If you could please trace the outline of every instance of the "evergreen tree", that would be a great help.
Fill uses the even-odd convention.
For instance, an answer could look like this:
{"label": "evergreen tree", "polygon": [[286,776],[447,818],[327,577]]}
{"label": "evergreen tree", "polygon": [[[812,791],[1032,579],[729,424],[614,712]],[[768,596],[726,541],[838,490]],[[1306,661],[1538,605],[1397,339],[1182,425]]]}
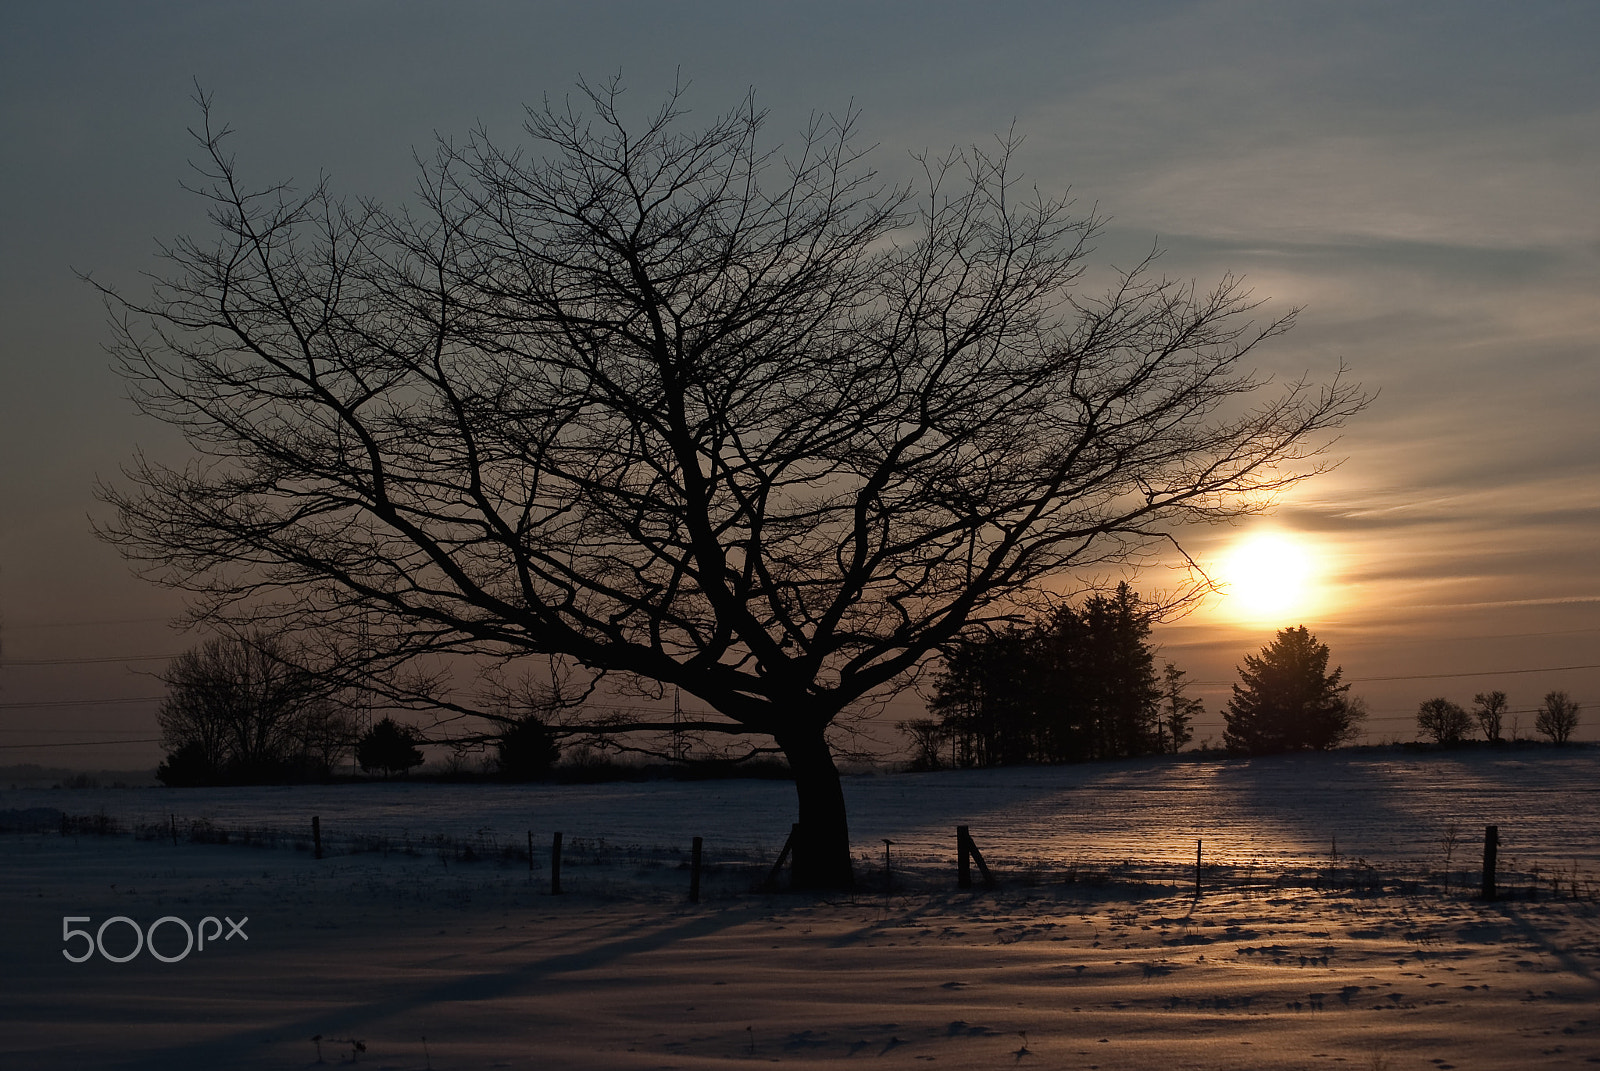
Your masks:
{"label": "evergreen tree", "polygon": [[190,740],[169,753],[164,762],[159,764],[156,773],[158,780],[169,787],[197,787],[226,783],[223,775],[207,754],[204,743]]}
{"label": "evergreen tree", "polygon": [[1038,726],[1036,760],[1047,762],[1080,762],[1095,757],[1094,745],[1097,716],[1095,697],[1084,686],[1085,648],[1090,644],[1083,616],[1071,606],[1061,606],[1030,632],[1028,646],[1031,662],[1033,688],[1029,698]]}
{"label": "evergreen tree", "polygon": [[1239,671],[1242,682],[1234,685],[1226,714],[1225,744],[1231,751],[1255,755],[1306,749],[1331,749],[1351,736],[1359,715],[1359,707],[1347,699],[1349,685],[1341,683],[1342,669],[1327,670],[1330,650],[1303,626],[1279,630],[1274,641],[1257,656],[1247,655]]}
{"label": "evergreen tree", "polygon": [[509,726],[500,735],[497,745],[498,770],[501,776],[512,781],[533,780],[547,773],[559,757],[560,750],[553,732],[539,717],[529,714]]}
{"label": "evergreen tree", "polygon": [[1151,614],[1128,585],[1121,582],[1112,594],[1094,594],[1079,608],[1062,607],[1034,637],[1044,671],[1039,680],[1040,692],[1035,696],[1042,739],[1049,742],[1047,761],[1072,761],[1129,757],[1154,751],[1160,694],[1148,639]]}
{"label": "evergreen tree", "polygon": [[1013,628],[1000,633],[964,638],[953,647],[935,684],[935,694],[929,706],[951,735],[956,766],[981,766],[1015,764],[1036,759],[1038,738],[1033,697],[1038,675],[1035,652],[1029,631]]}
{"label": "evergreen tree", "polygon": [[1185,693],[1186,685],[1183,680],[1185,673],[1170,662],[1165,664],[1160,683],[1161,705],[1157,723],[1157,751],[1163,753],[1177,753],[1193,738],[1192,719],[1204,711],[1204,703],[1200,700],[1187,697]]}
{"label": "evergreen tree", "polygon": [[1086,640],[1079,676],[1082,688],[1092,697],[1097,727],[1096,758],[1124,758],[1155,751],[1160,698],[1153,652],[1148,641],[1151,615],[1127,583],[1120,583],[1112,596],[1095,595],[1088,600],[1081,612]]}
{"label": "evergreen tree", "polygon": [[385,717],[363,736],[356,748],[357,759],[363,771],[381,770],[386,778],[395,773],[403,773],[423,762],[423,756],[417,746],[418,740],[415,730],[398,724],[391,718]]}
{"label": "evergreen tree", "polygon": [[1061,606],[1040,624],[960,641],[947,657],[929,706],[952,736],[954,759],[958,765],[999,765],[1026,762],[1067,762],[1135,756],[1157,750],[1161,692],[1149,643],[1151,614],[1125,582],[1112,593],[1093,595],[1080,607]]}

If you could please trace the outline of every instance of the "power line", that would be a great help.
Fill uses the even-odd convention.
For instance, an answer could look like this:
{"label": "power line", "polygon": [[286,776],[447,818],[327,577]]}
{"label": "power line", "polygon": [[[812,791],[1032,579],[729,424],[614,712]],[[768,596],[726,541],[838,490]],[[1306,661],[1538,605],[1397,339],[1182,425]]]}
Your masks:
{"label": "power line", "polygon": [[1353,683],[1364,682],[1394,681],[1457,678],[1466,677],[1558,672],[1600,668],[1600,664],[1522,669],[1511,669],[1430,674],[1352,678],[1348,679]]}
{"label": "power line", "polygon": [[37,701],[0,702],[0,710],[85,706],[158,702],[164,700],[166,696],[146,696],[142,697]]}
{"label": "power line", "polygon": [[[1600,669],[1600,664],[1589,664],[1554,667],[1489,670],[1427,674],[1343,678],[1348,683],[1355,683],[1442,679],[1536,673],[1548,673],[1578,670]],[[1223,686],[1236,682],[1229,680],[1197,680],[1189,683],[1199,686]]]}
{"label": "power line", "polygon": [[138,656],[116,656],[40,659],[8,659],[0,664],[0,668],[7,668],[23,666],[45,666],[135,662],[144,661],[169,661],[178,656],[172,655],[142,655]]}
{"label": "power line", "polygon": [[1376,646],[1391,647],[1397,644],[1427,644],[1456,643],[1487,640],[1575,635],[1600,631],[1600,627],[1582,627],[1580,628],[1521,632],[1513,633],[1395,637],[1367,640],[1342,640],[1337,644],[1341,650]]}
{"label": "power line", "polygon": [[173,620],[171,616],[145,617],[102,619],[88,619],[72,621],[22,622],[7,622],[4,627],[8,631],[30,630],[120,624],[169,623]]}
{"label": "power line", "polygon": [[127,744],[160,743],[160,738],[147,738],[132,740],[60,742],[56,743],[14,744],[0,744],[0,749],[25,749],[71,747],[92,746],[110,746]]}
{"label": "power line", "polygon": [[81,734],[88,732],[102,733],[106,732],[135,733],[149,731],[145,729],[137,729],[121,730],[101,728],[95,729],[5,727],[0,729],[0,733],[40,735]]}

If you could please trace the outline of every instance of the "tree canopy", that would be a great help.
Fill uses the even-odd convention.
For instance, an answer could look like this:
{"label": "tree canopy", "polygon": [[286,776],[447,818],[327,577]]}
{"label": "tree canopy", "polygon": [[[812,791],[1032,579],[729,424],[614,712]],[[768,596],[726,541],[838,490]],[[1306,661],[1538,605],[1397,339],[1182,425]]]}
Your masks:
{"label": "tree canopy", "polygon": [[[692,130],[679,93],[638,123],[627,119],[615,84],[527,110],[528,148],[506,148],[481,131],[441,143],[421,168],[417,203],[398,209],[337,197],[328,186],[247,185],[207,112],[198,137],[213,234],[167,245],[167,272],[145,300],[114,294],[115,359],[144,411],[183,430],[197,458],[174,468],[141,456],[103,496],[117,511],[102,531],[153,578],[191,591],[198,619],[265,619],[344,640],[345,671],[396,690],[399,670],[434,657],[563,655],[596,672],[682,689],[717,713],[686,726],[639,718],[633,727],[747,734],[776,741],[794,770],[800,807],[795,871],[804,884],[849,884],[849,830],[826,731],[843,710],[896,684],[971,623],[1008,618],[1020,594],[1057,573],[1131,561],[1185,520],[1238,515],[1315,469],[1326,435],[1365,404],[1348,382],[1272,388],[1243,363],[1254,347],[1288,329],[1293,314],[1255,320],[1259,305],[1235,277],[1205,288],[1156,277],[1150,260],[1120,273],[1103,295],[1079,288],[1100,220],[1020,185],[1010,143],[923,159],[925,180],[914,188],[885,186],[852,140],[853,118],[819,119],[779,153],[753,100]],[[459,692],[426,700],[472,710]]]}
{"label": "tree canopy", "polygon": [[1124,582],[1111,594],[1095,593],[1078,606],[1061,606],[1033,626],[962,638],[945,658],[930,703],[956,765],[1000,765],[1024,762],[1065,762],[1120,758],[1176,749],[1163,701],[1174,696],[1175,725],[1187,731],[1187,718],[1197,707],[1182,695],[1180,670],[1158,679],[1148,638],[1154,611]]}
{"label": "tree canopy", "polygon": [[520,781],[537,779],[547,773],[559,757],[559,748],[551,730],[537,715],[529,714],[503,729],[496,744],[496,767],[500,776],[508,780]]}
{"label": "tree canopy", "polygon": [[1341,682],[1342,669],[1327,670],[1331,651],[1303,626],[1282,629],[1258,656],[1246,655],[1225,714],[1225,743],[1230,751],[1255,755],[1310,749],[1327,750],[1345,741],[1357,730],[1361,708],[1347,696],[1350,685]]}

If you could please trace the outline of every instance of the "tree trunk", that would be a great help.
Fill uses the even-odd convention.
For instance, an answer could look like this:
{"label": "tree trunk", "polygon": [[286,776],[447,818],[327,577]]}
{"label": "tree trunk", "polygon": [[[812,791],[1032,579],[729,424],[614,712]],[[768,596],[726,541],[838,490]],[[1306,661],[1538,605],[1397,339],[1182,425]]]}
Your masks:
{"label": "tree trunk", "polygon": [[817,890],[847,890],[853,887],[847,816],[839,773],[821,728],[779,737],[778,743],[782,747],[794,778],[798,799],[798,827],[794,847],[794,888]]}

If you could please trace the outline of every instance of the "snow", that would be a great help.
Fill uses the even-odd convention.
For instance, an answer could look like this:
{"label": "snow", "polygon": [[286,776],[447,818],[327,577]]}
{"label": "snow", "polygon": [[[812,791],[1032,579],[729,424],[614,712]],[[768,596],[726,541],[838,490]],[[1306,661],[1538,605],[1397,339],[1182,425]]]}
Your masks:
{"label": "snow", "polygon": [[[533,787],[411,784],[215,790],[36,790],[0,793],[0,813],[47,807],[73,816],[103,813],[140,837],[3,833],[5,1068],[307,1067],[350,1062],[385,1068],[705,1068],[773,1062],[804,1069],[867,1059],[883,1066],[1093,1068],[1435,1068],[1590,1067],[1600,1062],[1599,750],[1435,753],[1361,752],[1213,763],[1175,761],[847,778],[861,893],[826,900],[751,892],[777,853],[793,813],[792,787],[782,782],[675,782]],[[63,960],[62,916],[91,919],[245,919],[246,940],[216,941],[176,963]],[[955,890],[953,825],[967,824],[1001,881],[995,890]],[[1484,824],[1499,825],[1506,900],[1487,904],[1474,897]],[[704,836],[710,868],[701,905],[687,904],[687,841]],[[550,833],[564,831],[563,896],[548,895]],[[197,819],[233,833],[225,846],[186,838]],[[308,851],[310,814],[320,815],[327,856]],[[167,955],[182,950],[182,933],[170,922],[158,937]],[[1195,840],[1204,841],[1201,896],[1193,894]],[[114,953],[133,944],[120,922],[105,935]],[[885,888],[883,839],[888,838],[894,884]]]}

